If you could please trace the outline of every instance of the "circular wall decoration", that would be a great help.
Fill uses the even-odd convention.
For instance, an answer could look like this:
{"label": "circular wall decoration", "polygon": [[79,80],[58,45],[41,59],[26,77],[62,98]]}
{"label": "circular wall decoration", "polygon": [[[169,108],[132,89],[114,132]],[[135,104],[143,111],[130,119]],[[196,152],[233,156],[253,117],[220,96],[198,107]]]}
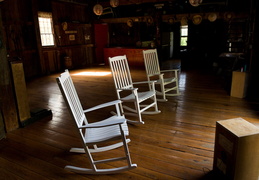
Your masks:
{"label": "circular wall decoration", "polygon": [[215,13],[211,13],[208,15],[208,19],[210,22],[214,22],[217,18],[217,14]]}
{"label": "circular wall decoration", "polygon": [[228,21],[232,19],[234,16],[234,14],[230,12],[226,12],[224,15],[224,19]]}
{"label": "circular wall decoration", "polygon": [[68,26],[67,22],[64,22],[60,25],[62,25],[62,28],[65,32],[67,30]]}
{"label": "circular wall decoration", "polygon": [[194,15],[192,19],[193,24],[198,25],[202,22],[202,16],[200,15]]}
{"label": "circular wall decoration", "polygon": [[116,7],[119,5],[119,0],[110,0],[110,5],[115,8]]}
{"label": "circular wall decoration", "polygon": [[103,8],[100,4],[96,4],[93,8],[93,12],[97,15],[101,15],[103,12]]}
{"label": "circular wall decoration", "polygon": [[200,5],[202,2],[202,0],[189,0],[189,2],[192,6],[196,7]]}
{"label": "circular wall decoration", "polygon": [[175,19],[173,18],[169,18],[168,21],[169,24],[173,24],[175,21]]}
{"label": "circular wall decoration", "polygon": [[131,19],[127,20],[127,25],[130,27],[134,26],[133,25],[133,21],[134,20]]}
{"label": "circular wall decoration", "polygon": [[152,17],[148,17],[146,20],[147,25],[152,25],[153,23],[153,18]]}

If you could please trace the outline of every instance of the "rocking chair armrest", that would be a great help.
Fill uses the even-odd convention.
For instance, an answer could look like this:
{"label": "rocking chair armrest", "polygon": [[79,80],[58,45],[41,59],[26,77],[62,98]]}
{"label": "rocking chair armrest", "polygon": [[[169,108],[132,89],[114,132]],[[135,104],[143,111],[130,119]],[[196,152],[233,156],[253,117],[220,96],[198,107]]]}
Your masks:
{"label": "rocking chair armrest", "polygon": [[132,84],[139,84],[150,83],[154,83],[158,81],[154,80],[150,80],[152,81],[147,81],[135,82]]}
{"label": "rocking chair armrest", "polygon": [[168,70],[162,70],[159,72],[168,72],[175,71],[179,71],[179,69],[170,69]]}
{"label": "rocking chair armrest", "polygon": [[83,111],[84,113],[92,111],[106,107],[114,105],[121,103],[121,100],[114,100],[116,101],[112,101],[98,105],[91,108],[87,109]]}
{"label": "rocking chair armrest", "polygon": [[159,77],[159,79],[163,79],[164,73],[162,73],[158,75]]}
{"label": "rocking chair armrest", "polygon": [[106,121],[102,122],[98,122],[85,125],[79,127],[79,129],[92,128],[97,128],[116,125],[122,124],[126,122],[126,119],[122,118],[120,119],[115,119],[111,121],[105,122]]}

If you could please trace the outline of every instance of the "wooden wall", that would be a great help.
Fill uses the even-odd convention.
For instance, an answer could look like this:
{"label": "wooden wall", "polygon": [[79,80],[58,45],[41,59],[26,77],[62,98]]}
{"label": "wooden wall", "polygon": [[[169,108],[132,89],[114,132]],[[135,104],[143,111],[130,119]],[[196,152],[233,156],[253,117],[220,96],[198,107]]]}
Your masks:
{"label": "wooden wall", "polygon": [[[10,65],[8,64],[7,57],[7,53],[6,46],[4,42],[5,36],[3,29],[1,14],[0,12],[0,64],[0,113],[0,136],[4,137],[4,133],[3,130],[8,131],[6,132],[11,131],[17,128],[18,128],[18,113],[16,108],[15,99],[14,89],[11,74]],[[4,129],[3,125],[4,123],[5,127]]]}
{"label": "wooden wall", "polygon": [[[88,14],[88,5],[84,4],[71,3],[59,1],[49,0],[44,1],[38,0],[6,0],[0,3],[1,16],[0,17],[0,65],[0,113],[0,138],[4,137],[4,131],[8,132],[18,128],[21,121],[20,115],[17,109],[17,98],[14,92],[15,92],[14,80],[12,74],[11,64],[18,61],[21,62],[26,80],[47,74],[61,71],[65,68],[64,57],[69,57],[72,62],[72,66],[69,68],[80,68],[92,65],[94,63],[93,44],[91,18]],[[53,12],[53,21],[55,33],[56,46],[44,48],[41,46],[38,21],[38,11]],[[62,27],[63,22],[68,22],[68,29],[64,31]]]}
{"label": "wooden wall", "polygon": [[[89,6],[86,4],[81,4],[58,1],[54,1],[48,0],[43,3],[39,0],[8,0],[1,3],[3,11],[3,24],[5,32],[8,56],[10,61],[19,59],[23,62],[25,75],[26,78],[31,78],[42,75],[62,71],[64,68],[64,57],[69,56],[72,62],[74,68],[78,68],[85,67],[92,64],[94,61],[93,46],[93,32],[91,23],[91,17],[88,13]],[[40,41],[37,14],[38,11],[43,11],[52,12],[53,18],[54,32],[56,45],[53,47],[42,47]],[[68,24],[68,29],[64,31],[61,24],[65,22]]]}
{"label": "wooden wall", "polygon": [[22,61],[24,66],[25,74],[28,77],[30,77],[38,75],[40,67],[39,65],[38,56],[37,44],[35,36],[35,32],[33,19],[31,1],[27,0],[19,0],[21,1],[13,0],[3,1],[1,5],[2,11],[3,26],[5,31],[6,44],[7,52],[9,59],[9,61],[17,60],[18,59]]}

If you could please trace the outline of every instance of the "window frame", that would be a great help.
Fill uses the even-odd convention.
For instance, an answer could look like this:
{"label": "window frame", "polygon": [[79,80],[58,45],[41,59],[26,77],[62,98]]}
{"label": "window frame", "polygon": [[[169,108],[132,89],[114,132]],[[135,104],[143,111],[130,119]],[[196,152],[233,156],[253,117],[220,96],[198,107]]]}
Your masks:
{"label": "window frame", "polygon": [[[181,47],[185,47],[188,46],[188,25],[183,25],[181,26],[180,27],[180,45]],[[182,43],[183,39],[183,38],[187,40],[184,41],[187,43]],[[186,33],[183,34],[183,31],[186,30]]]}
{"label": "window frame", "polygon": [[[54,29],[52,17],[52,13],[50,12],[38,12],[38,16],[39,28],[40,35],[41,45],[43,48],[46,47],[56,47],[56,45],[54,33]],[[48,26],[52,29],[51,30],[49,29],[50,31],[46,33],[47,32],[43,32],[40,30],[46,28],[46,26],[45,27],[41,27],[40,17],[41,18],[43,18],[48,20],[50,21],[49,23],[51,24],[46,25]],[[44,39],[41,37],[46,35],[50,35],[51,40],[48,42],[52,42],[47,44],[44,43]],[[47,37],[46,39],[48,39]]]}

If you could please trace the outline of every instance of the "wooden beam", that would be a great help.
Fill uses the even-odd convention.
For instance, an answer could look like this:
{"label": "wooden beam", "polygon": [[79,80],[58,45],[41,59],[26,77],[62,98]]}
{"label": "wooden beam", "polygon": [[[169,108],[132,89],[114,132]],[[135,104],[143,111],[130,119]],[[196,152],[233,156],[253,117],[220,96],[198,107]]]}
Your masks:
{"label": "wooden beam", "polygon": [[[184,16],[191,20],[193,17],[193,16],[198,14],[202,16],[204,18],[202,19],[207,19],[210,13],[216,13],[218,17],[216,18],[219,19],[224,19],[224,17],[225,13],[219,12],[209,12],[205,13],[196,13],[180,14],[162,15],[162,21],[164,22],[168,22],[169,19],[172,18],[174,19],[174,22],[180,22],[182,17],[184,17]],[[98,20],[104,23],[127,23],[128,20],[132,18],[133,22],[146,22],[147,20],[150,16],[140,16],[136,17],[132,17],[116,18],[110,18]],[[233,20],[245,20],[248,18],[248,14],[244,13],[237,13],[239,14],[233,13],[234,15]]]}

